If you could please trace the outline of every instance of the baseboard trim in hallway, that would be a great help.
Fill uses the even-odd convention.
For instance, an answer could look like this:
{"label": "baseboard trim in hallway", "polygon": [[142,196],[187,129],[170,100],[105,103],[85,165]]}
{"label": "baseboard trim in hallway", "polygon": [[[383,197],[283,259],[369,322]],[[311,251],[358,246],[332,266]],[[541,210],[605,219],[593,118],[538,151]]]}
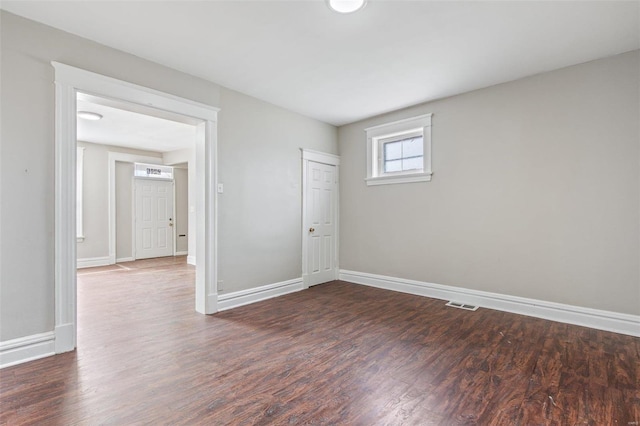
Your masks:
{"label": "baseboard trim in hallway", "polygon": [[104,257],[82,258],[77,259],[77,267],[78,269],[94,267],[105,266],[116,262],[114,258],[113,262],[110,256],[106,256]]}

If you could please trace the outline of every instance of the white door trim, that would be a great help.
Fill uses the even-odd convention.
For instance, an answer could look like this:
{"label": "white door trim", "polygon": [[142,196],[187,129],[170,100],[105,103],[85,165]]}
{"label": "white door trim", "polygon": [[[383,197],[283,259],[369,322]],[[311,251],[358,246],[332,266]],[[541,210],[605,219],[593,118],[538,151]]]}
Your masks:
{"label": "white door trim", "polygon": [[217,114],[219,109],[214,107],[56,62],[52,62],[55,72],[55,207],[54,238],[55,322],[55,353],[72,351],[76,346],[77,325],[76,320],[76,215],[75,208],[76,186],[76,93],[81,92],[149,106],[202,120],[196,143],[196,149],[200,155],[197,184],[198,198],[196,208],[197,225],[201,231],[197,232],[196,271],[196,310],[201,313],[209,314],[217,311],[217,202]]}
{"label": "white door trim", "polygon": [[338,279],[339,275],[339,242],[340,238],[339,233],[339,181],[340,157],[336,155],[305,149],[301,149],[302,157],[302,227],[301,231],[302,239],[302,267],[303,289],[309,288],[308,269],[308,246],[307,229],[306,227],[308,214],[307,209],[307,177],[309,161],[335,166],[336,168],[336,178],[338,183],[335,189],[335,200],[334,204],[335,224],[334,243],[335,263],[334,279]]}

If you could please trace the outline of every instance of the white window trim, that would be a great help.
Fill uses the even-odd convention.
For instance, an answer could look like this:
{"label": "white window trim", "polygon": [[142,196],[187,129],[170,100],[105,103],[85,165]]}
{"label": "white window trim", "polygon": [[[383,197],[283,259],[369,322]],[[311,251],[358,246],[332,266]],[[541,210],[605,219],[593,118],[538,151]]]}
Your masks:
{"label": "white window trim", "polygon": [[76,152],[77,178],[76,201],[76,242],[83,242],[85,238],[83,231],[83,188],[84,152],[85,148],[78,146]]}
{"label": "white window trim", "polygon": [[[368,186],[376,185],[406,183],[430,181],[432,176],[431,159],[431,121],[432,113],[371,127],[365,129],[367,140],[367,176],[365,180]],[[381,140],[386,140],[395,136],[401,136],[422,130],[423,141],[424,168],[418,172],[411,171],[392,173],[381,173],[381,157],[379,154]]]}

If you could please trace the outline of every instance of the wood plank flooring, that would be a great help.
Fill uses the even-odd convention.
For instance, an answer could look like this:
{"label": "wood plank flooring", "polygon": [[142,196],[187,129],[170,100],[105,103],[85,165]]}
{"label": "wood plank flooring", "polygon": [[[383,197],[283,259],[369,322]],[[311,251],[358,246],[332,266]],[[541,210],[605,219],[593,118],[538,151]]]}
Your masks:
{"label": "wood plank flooring", "polygon": [[85,270],[79,272],[79,345],[77,351],[0,370],[0,423],[10,425],[36,424],[55,425],[123,425],[144,424],[177,425],[289,425],[293,424],[402,425],[637,425],[640,420],[640,339],[627,336],[484,309],[473,312],[444,307],[444,302],[336,281],[293,294],[209,316],[194,312],[194,270],[181,259],[167,258]]}

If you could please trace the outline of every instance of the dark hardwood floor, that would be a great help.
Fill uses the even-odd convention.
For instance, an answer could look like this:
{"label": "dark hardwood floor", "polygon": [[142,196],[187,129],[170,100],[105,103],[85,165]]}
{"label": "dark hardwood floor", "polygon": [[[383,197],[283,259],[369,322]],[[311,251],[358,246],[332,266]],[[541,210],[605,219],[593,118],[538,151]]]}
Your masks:
{"label": "dark hardwood floor", "polygon": [[636,425],[640,420],[640,339],[636,338],[485,309],[471,312],[443,306],[445,302],[340,282],[324,284],[307,290],[207,317],[194,312],[194,270],[181,259],[168,258],[79,271],[79,331],[77,351],[0,370],[0,424],[90,425],[175,424],[247,425],[288,424],[399,425]]}

